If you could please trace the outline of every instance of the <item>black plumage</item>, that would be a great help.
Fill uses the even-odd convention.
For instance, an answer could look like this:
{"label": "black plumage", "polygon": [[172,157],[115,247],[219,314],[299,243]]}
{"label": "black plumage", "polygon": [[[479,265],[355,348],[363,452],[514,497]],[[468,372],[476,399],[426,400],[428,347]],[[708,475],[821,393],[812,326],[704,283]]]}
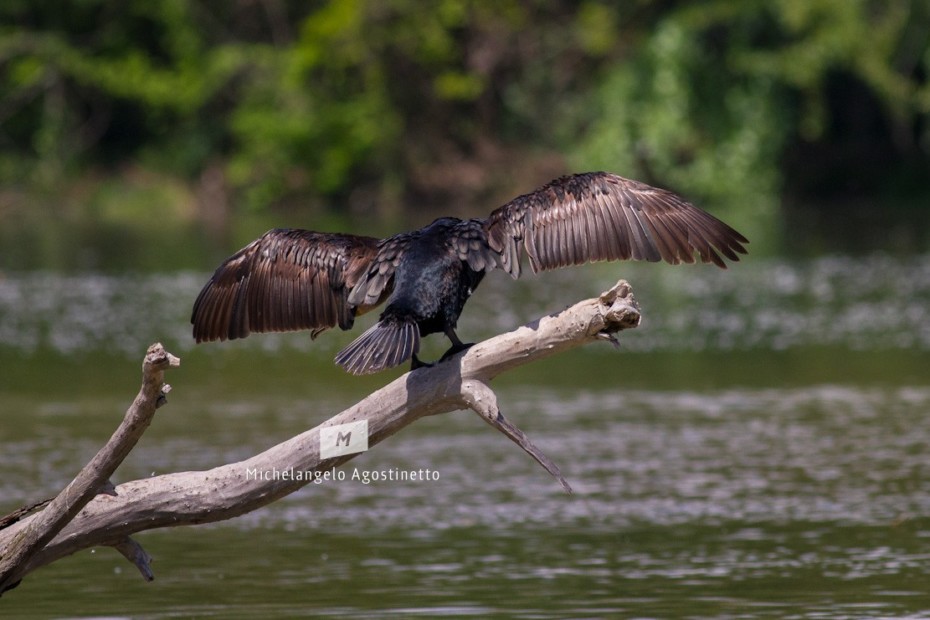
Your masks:
{"label": "black plumage", "polygon": [[351,328],[355,317],[387,301],[379,321],[338,354],[335,361],[353,374],[373,373],[412,360],[412,368],[422,365],[417,356],[421,336],[444,332],[453,345],[442,359],[466,348],[454,330],[465,303],[487,272],[499,268],[518,278],[524,249],[534,272],[597,261],[626,259],[694,263],[696,252],[702,262],[725,268],[724,258],[736,261],[749,241],[732,228],[673,193],[600,171],[561,177],[531,193],[517,197],[483,219],[440,218],[424,228],[380,240],[364,236],[285,229],[273,229],[232,256],[220,266],[198,296],[191,317],[196,342],[242,338],[254,332],[310,329],[314,338],[329,327]]}

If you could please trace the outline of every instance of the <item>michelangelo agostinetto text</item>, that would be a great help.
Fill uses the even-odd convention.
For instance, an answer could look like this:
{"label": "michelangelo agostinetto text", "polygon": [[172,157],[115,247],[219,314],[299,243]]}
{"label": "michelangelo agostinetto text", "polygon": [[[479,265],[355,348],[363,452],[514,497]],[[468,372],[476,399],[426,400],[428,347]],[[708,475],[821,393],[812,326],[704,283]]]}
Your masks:
{"label": "michelangelo agostinetto text", "polygon": [[303,470],[291,468],[275,468],[268,469],[246,468],[246,480],[281,481],[306,481],[318,484],[330,482],[357,481],[367,485],[373,482],[430,482],[439,480],[441,474],[436,470],[423,468],[419,469],[403,469],[397,468],[370,470],[355,467],[350,471],[335,469],[323,472],[312,470]]}

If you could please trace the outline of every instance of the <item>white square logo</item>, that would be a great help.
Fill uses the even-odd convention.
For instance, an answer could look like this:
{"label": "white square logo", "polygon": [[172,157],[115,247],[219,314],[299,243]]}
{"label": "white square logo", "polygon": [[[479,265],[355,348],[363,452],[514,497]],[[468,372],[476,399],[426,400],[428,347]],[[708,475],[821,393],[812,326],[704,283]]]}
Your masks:
{"label": "white square logo", "polygon": [[320,458],[325,459],[367,451],[368,447],[368,423],[367,418],[353,422],[321,428],[320,433]]}

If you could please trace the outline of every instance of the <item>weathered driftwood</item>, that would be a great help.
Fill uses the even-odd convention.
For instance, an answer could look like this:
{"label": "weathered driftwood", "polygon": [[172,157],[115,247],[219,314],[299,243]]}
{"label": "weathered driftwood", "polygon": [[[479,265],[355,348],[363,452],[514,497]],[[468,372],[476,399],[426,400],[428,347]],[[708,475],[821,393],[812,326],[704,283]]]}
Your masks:
{"label": "weathered driftwood", "polygon": [[114,488],[107,481],[148,426],[170,387],[163,384],[164,370],[180,362],[159,345],[150,346],[143,367],[143,386],[118,429],[97,455],[59,495],[37,512],[28,516],[17,515],[17,521],[0,530],[0,593],[11,589],[29,572],[80,550],[101,545],[114,547],[136,566],[146,579],[153,579],[149,555],[130,535],[147,529],[221,521],[252,511],[308,485],[311,476],[250,476],[248,472],[291,471],[324,473],[352,459],[356,454],[320,459],[320,430],[326,427],[367,419],[370,448],[421,417],[469,408],[520,446],[572,492],[557,466],[502,414],[488,382],[502,372],[596,340],[614,341],[614,333],[638,325],[640,314],[629,285],[623,280],[597,298],[584,300],[559,313],[543,317],[513,331],[488,339],[443,363],[406,374],[318,426],[246,460],[205,471],[181,472],[127,482]]}

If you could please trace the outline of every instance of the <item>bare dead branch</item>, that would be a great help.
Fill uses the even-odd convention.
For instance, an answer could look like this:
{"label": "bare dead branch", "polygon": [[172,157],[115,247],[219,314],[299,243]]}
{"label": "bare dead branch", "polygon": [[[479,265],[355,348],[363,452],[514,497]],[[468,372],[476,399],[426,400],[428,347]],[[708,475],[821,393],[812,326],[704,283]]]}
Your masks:
{"label": "bare dead branch", "polygon": [[164,396],[170,388],[163,383],[165,369],[171,366],[179,366],[180,360],[165,351],[161,344],[153,344],[148,350],[143,363],[143,383],[137,396],[111,438],[65,489],[38,513],[24,522],[25,526],[20,528],[10,543],[0,546],[0,593],[19,582],[30,559],[59,533],[94,496],[101,492],[110,492],[109,478],[130,452],[151,422],[156,409],[164,403]]}
{"label": "bare dead branch", "polygon": [[[10,588],[31,571],[80,550],[99,545],[113,546],[137,566],[146,579],[152,579],[149,555],[129,536],[143,530],[226,520],[260,508],[309,484],[313,474],[322,474],[356,457],[357,453],[321,459],[321,429],[366,420],[369,449],[421,417],[470,408],[521,447],[557,479],[567,491],[572,490],[558,468],[519,429],[502,416],[488,382],[502,372],[601,339],[613,340],[615,332],[638,326],[640,314],[628,283],[621,281],[597,298],[584,300],[559,313],[546,316],[513,331],[486,340],[443,363],[406,374],[323,423],[246,460],[205,471],[180,472],[128,482],[105,494],[99,491],[151,421],[155,408],[164,402],[163,370],[179,362],[157,345],[158,362],[147,355],[142,390],[110,441],[61,494],[40,512],[25,517],[0,532],[0,593]],[[304,476],[268,476],[263,474],[276,471],[304,472]]]}

